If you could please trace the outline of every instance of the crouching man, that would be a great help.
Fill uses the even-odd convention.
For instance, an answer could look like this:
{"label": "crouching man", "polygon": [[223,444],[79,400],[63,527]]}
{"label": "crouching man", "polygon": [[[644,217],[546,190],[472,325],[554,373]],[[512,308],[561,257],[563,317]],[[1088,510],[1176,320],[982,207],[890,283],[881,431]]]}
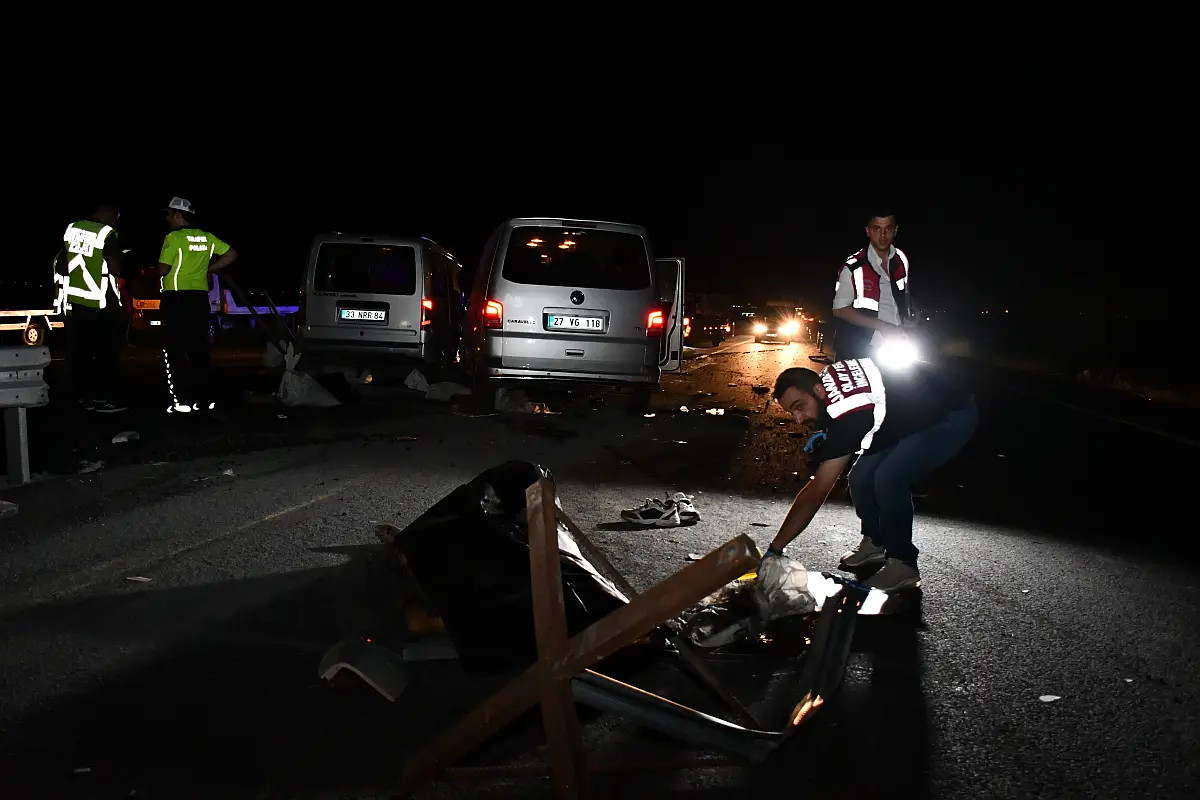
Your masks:
{"label": "crouching man", "polygon": [[864,358],[835,361],[819,373],[803,368],[789,368],[779,375],[772,395],[800,426],[811,423],[826,433],[813,479],[798,493],[763,560],[783,554],[783,549],[805,530],[854,456],[859,456],[848,476],[851,499],[861,523],[862,539],[856,548],[842,556],[841,568],[850,571],[882,565],[864,584],[887,592],[919,587],[918,550],[912,542],[914,514],[910,488],[958,453],[968,443],[978,424],[978,413],[973,395],[928,366],[919,363],[893,370],[882,370],[872,359]]}

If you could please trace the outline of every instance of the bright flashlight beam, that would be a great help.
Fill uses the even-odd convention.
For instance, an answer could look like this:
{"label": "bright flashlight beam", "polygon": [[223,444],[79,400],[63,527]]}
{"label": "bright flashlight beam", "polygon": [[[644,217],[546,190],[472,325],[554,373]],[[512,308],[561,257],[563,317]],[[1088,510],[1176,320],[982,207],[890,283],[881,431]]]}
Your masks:
{"label": "bright flashlight beam", "polygon": [[881,366],[893,368],[902,368],[910,366],[918,360],[919,352],[915,344],[905,339],[891,339],[882,343],[878,349],[876,357]]}

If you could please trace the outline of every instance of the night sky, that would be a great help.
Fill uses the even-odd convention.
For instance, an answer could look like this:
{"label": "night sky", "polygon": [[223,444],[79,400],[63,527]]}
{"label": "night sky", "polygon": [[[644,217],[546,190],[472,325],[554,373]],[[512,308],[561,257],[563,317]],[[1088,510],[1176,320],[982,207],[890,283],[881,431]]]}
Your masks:
{"label": "night sky", "polygon": [[[125,239],[145,252],[156,249],[164,231],[159,210],[173,194],[194,200],[203,224],[243,254],[234,274],[245,284],[297,287],[311,234],[334,229],[427,235],[452,251],[472,270],[490,230],[509,216],[547,215],[637,222],[649,226],[656,254],[687,257],[690,289],[766,295],[795,295],[828,304],[840,261],[866,243],[863,216],[876,207],[895,209],[901,226],[897,242],[913,259],[913,285],[927,305],[1053,311],[1067,292],[1096,308],[1119,312],[1128,302],[1128,272],[1153,222],[1110,109],[1130,87],[1114,57],[1102,67],[1081,61],[1052,38],[990,46],[956,33],[908,33],[887,58],[868,58],[868,33],[854,33],[851,43],[804,47],[773,60],[721,62],[705,51],[659,58],[589,59],[504,58],[504,67],[468,70],[470,81],[431,70],[425,54],[381,71],[379,61],[329,68],[315,59],[255,75],[165,83],[153,73],[120,81],[112,125],[99,126],[85,146],[68,128],[51,126],[32,135],[26,153],[42,167],[29,188],[34,201],[22,209],[26,233],[15,245],[26,263],[50,263],[64,224],[86,213],[93,198],[113,196],[125,203]],[[24,101],[37,103],[38,88],[25,87]]]}

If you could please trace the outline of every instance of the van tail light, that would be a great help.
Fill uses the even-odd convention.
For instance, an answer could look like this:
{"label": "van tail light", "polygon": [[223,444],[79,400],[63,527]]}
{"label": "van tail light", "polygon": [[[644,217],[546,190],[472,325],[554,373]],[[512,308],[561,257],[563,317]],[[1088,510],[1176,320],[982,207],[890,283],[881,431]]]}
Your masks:
{"label": "van tail light", "polygon": [[428,327],[431,323],[431,313],[433,310],[434,304],[432,299],[427,298],[422,300],[422,313],[421,328]]}
{"label": "van tail light", "polygon": [[654,310],[649,312],[647,317],[646,332],[646,336],[657,337],[662,335],[665,329],[665,316],[663,311],[659,310]]}
{"label": "van tail light", "polygon": [[502,327],[503,319],[503,306],[499,301],[491,300],[487,300],[483,310],[483,325],[487,328],[498,328]]}

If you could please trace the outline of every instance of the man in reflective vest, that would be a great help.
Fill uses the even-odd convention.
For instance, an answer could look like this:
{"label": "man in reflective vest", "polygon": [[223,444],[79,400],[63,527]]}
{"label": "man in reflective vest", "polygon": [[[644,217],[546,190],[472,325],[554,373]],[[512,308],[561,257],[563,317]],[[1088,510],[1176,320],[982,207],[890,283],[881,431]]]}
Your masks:
{"label": "man in reflective vest", "polygon": [[161,309],[166,340],[164,350],[166,372],[171,401],[168,412],[212,411],[215,407],[210,386],[211,359],[208,336],[211,312],[209,302],[210,275],[230,265],[237,257],[235,250],[216,236],[195,226],[195,211],[191,201],[174,196],[166,209],[166,221],[171,230],[165,237],[159,260]]}
{"label": "man in reflective vest", "polygon": [[863,583],[886,592],[919,587],[918,550],[913,543],[914,513],[910,489],[958,454],[973,436],[978,424],[978,410],[972,392],[926,364],[897,369],[887,368],[868,359],[837,360],[818,374],[805,368],[790,368],[779,374],[772,396],[800,426],[812,425],[826,433],[824,445],[817,453],[813,477],[796,496],[763,560],[783,554],[783,549],[808,527],[844,470],[858,457],[848,475],[851,499],[861,523],[862,540],[841,558],[840,568],[856,572],[874,566],[883,567]]}
{"label": "man in reflective vest", "polygon": [[886,337],[901,334],[904,326],[915,323],[916,316],[909,289],[910,263],[907,254],[892,244],[899,230],[894,213],[885,212],[869,217],[866,227],[869,244],[849,257],[839,268],[832,307],[835,320],[833,344],[837,359],[871,357]]}
{"label": "man in reflective vest", "polygon": [[121,215],[114,205],[104,204],[97,207],[90,218],[70,223],[63,235],[63,247],[56,260],[55,270],[58,277],[60,306],[67,317],[65,328],[71,393],[86,409],[103,413],[122,411],[126,408],[113,403],[123,321],[123,312],[117,281],[121,268],[121,257],[114,226]]}

